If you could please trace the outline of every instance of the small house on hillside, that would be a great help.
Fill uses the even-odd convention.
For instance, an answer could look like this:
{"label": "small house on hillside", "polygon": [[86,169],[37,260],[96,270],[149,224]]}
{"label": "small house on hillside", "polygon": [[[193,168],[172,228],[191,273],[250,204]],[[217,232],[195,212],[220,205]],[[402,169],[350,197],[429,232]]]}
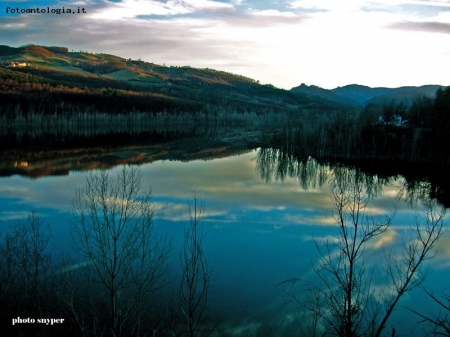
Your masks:
{"label": "small house on hillside", "polygon": [[4,64],[4,66],[12,68],[27,67],[31,66],[30,65],[29,63],[23,62],[19,62],[11,61]]}
{"label": "small house on hillside", "polygon": [[391,126],[395,126],[399,127],[404,126],[408,123],[408,120],[403,120],[402,116],[395,114],[390,116],[386,115],[383,115],[379,117],[379,123],[382,124]]}

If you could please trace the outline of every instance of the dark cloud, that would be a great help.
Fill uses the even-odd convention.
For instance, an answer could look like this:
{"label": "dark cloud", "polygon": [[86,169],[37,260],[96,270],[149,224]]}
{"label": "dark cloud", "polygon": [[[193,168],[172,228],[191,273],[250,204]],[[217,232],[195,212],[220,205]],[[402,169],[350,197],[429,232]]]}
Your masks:
{"label": "dark cloud", "polygon": [[[230,21],[241,26],[268,26],[280,24],[298,23],[307,17],[308,14],[326,11],[321,9],[289,8],[281,4],[270,2],[271,6],[267,4],[261,3],[252,3],[252,5],[258,4],[258,6],[251,6],[248,4],[244,7],[237,8],[236,6],[211,6],[199,7],[186,2],[180,1],[179,6],[186,9],[187,13],[183,13],[167,15],[140,15],[135,18],[148,20],[163,19],[168,20],[182,18],[196,18],[222,20]],[[155,0],[162,3],[167,3],[167,1],[161,1]],[[224,3],[216,0],[215,3]]]}
{"label": "dark cloud", "polygon": [[306,15],[297,15],[289,12],[267,11],[263,11],[259,12],[255,11],[251,12],[243,12],[232,10],[224,10],[207,13],[205,12],[198,12],[190,14],[182,14],[169,16],[145,15],[135,17],[143,20],[176,22],[182,19],[202,19],[210,22],[215,25],[238,27],[261,28],[279,25],[294,24],[299,24],[310,17]]}
{"label": "dark cloud", "polygon": [[432,22],[422,22],[404,21],[400,22],[393,23],[387,26],[387,28],[392,29],[396,29],[408,31],[418,31],[434,33],[450,34],[450,23]]}
{"label": "dark cloud", "polygon": [[190,65],[200,67],[230,66],[229,62],[239,65],[247,64],[245,51],[253,49],[256,45],[251,41],[238,41],[217,39],[217,33],[209,31],[210,25],[202,21],[185,22],[181,20],[164,21],[124,20],[103,20],[75,19],[73,15],[69,20],[60,16],[47,20],[42,20],[35,16],[23,17],[13,19],[9,18],[0,22],[0,30],[9,32],[2,39],[2,43],[14,46],[18,46],[30,43],[34,43],[42,45],[57,45],[67,47],[71,50],[86,50],[92,52],[103,52],[125,57],[140,58],[147,61],[172,65]]}
{"label": "dark cloud", "polygon": [[258,67],[251,56],[263,53],[261,32],[274,26],[302,24],[309,16],[288,11],[266,10],[238,10],[234,8],[211,7],[197,10],[192,14],[139,16],[135,18],[118,19],[96,18],[90,17],[94,13],[101,14],[105,8],[103,2],[91,1],[88,15],[55,15],[51,16],[25,15],[10,17],[0,20],[0,31],[5,32],[2,36],[2,43],[14,46],[18,46],[31,43],[50,46],[64,46],[72,50],[82,50],[97,53],[106,53],[134,59],[140,58],[146,61],[170,65],[189,65],[201,68],[207,67],[240,73],[246,76],[255,77]]}

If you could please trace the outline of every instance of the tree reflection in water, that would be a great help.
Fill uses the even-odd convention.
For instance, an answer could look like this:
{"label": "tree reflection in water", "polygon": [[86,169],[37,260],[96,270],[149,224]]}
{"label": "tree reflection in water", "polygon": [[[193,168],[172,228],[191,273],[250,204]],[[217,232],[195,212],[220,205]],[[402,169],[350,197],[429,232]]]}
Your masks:
{"label": "tree reflection in water", "polygon": [[348,165],[338,162],[331,162],[320,161],[310,156],[301,158],[289,152],[285,149],[269,148],[261,148],[257,151],[256,160],[256,169],[262,180],[267,183],[273,181],[283,181],[288,178],[296,178],[303,189],[321,188],[332,179],[347,180],[358,175],[370,197],[379,195],[383,187],[393,183],[397,178],[404,177],[403,185],[398,194],[398,198],[405,201],[412,205],[420,201],[425,201],[429,199],[435,199],[446,208],[450,207],[450,199],[448,195],[447,180],[447,175],[442,175],[440,170],[426,170],[422,167],[417,167],[417,172],[413,175],[402,166],[389,163],[380,164],[371,166],[367,163]]}

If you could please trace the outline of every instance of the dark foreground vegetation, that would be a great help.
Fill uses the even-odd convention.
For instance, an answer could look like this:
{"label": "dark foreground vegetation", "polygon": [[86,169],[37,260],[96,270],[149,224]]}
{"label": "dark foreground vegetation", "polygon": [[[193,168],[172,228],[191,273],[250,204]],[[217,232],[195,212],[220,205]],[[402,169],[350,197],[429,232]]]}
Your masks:
{"label": "dark foreground vegetation", "polygon": [[185,231],[183,248],[180,253],[180,268],[182,272],[179,280],[169,280],[167,259],[172,252],[169,238],[163,237],[156,231],[153,223],[154,211],[151,190],[143,191],[140,172],[136,167],[125,168],[115,177],[111,177],[106,173],[92,174],[87,178],[85,186],[76,191],[68,220],[71,229],[73,250],[68,250],[66,255],[59,257],[52,255],[48,248],[52,234],[37,212],[33,212],[2,236],[0,246],[0,314],[3,333],[9,336],[191,336],[207,335],[214,327],[206,315],[208,291],[211,280],[211,270],[203,251],[203,243],[206,237],[203,228],[203,205],[196,191],[193,195],[193,202],[186,211],[190,217],[190,222]]}

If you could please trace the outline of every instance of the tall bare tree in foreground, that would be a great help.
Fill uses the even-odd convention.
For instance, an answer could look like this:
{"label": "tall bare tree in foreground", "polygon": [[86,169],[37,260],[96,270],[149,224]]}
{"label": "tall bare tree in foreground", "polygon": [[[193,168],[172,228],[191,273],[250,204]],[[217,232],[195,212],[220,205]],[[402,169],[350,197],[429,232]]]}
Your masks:
{"label": "tall bare tree in foreground", "polygon": [[432,251],[438,241],[444,233],[444,224],[443,220],[445,213],[445,209],[433,200],[428,200],[426,205],[427,209],[424,216],[416,215],[415,223],[413,227],[415,235],[410,241],[405,244],[402,250],[402,256],[399,260],[389,255],[385,270],[390,280],[390,286],[393,294],[385,298],[385,313],[376,331],[376,337],[380,336],[386,325],[387,321],[401,297],[407,292],[422,285],[425,279],[425,275],[421,268],[424,262],[434,256]]}
{"label": "tall bare tree in foreground", "polygon": [[[141,336],[147,333],[144,322],[150,322],[151,296],[165,270],[169,246],[165,240],[156,235],[153,224],[154,207],[151,201],[151,190],[146,192],[142,191],[142,177],[139,169],[132,167],[123,167],[114,180],[104,171],[92,173],[87,177],[85,186],[76,192],[71,211],[71,219],[73,239],[80,255],[88,263],[80,270],[87,287],[96,290],[96,295],[91,304],[108,310],[95,311],[101,317],[107,316],[106,321],[95,322],[95,324],[106,326],[106,333],[115,336]],[[74,314],[79,313],[74,305]]]}
{"label": "tall bare tree in foreground", "polygon": [[[381,336],[386,327],[387,322],[402,296],[407,292],[421,285],[424,279],[422,268],[423,262],[432,257],[432,250],[443,233],[443,209],[434,202],[427,203],[427,211],[424,217],[417,216],[411,239],[400,248],[400,255],[389,254],[383,269],[389,294],[380,296],[375,295],[372,282],[376,266],[369,267],[364,260],[367,243],[386,232],[395,214],[375,218],[367,213],[369,198],[362,173],[343,169],[334,172],[336,177],[332,184],[332,200],[337,229],[337,234],[335,240],[322,242],[316,240],[316,246],[321,258],[314,264],[314,271],[320,281],[318,285],[306,282],[310,296],[305,305],[311,314],[310,320],[313,325],[309,331],[314,336],[329,335],[350,337],[357,336]],[[296,283],[303,280],[294,279],[284,283]],[[294,296],[295,301],[300,302],[298,297]]]}
{"label": "tall bare tree in foreground", "polygon": [[180,302],[182,314],[180,319],[186,330],[186,335],[190,337],[197,336],[200,325],[207,321],[207,309],[208,293],[211,282],[211,269],[206,258],[204,251],[205,233],[203,225],[204,204],[200,201],[198,191],[193,191],[193,205],[189,205],[190,225],[185,229],[184,236],[184,244],[181,252],[181,256],[182,279],[180,285]]}
{"label": "tall bare tree in foreground", "polygon": [[365,334],[367,329],[365,325],[369,307],[370,289],[372,273],[365,265],[364,256],[365,244],[377,236],[385,233],[394,215],[385,216],[381,221],[370,217],[365,213],[370,199],[364,187],[363,177],[354,171],[344,170],[334,181],[332,187],[332,201],[335,212],[334,216],[338,229],[336,242],[315,242],[321,257],[314,267],[315,272],[322,282],[322,286],[315,289],[321,293],[322,304],[328,309],[322,312],[328,334],[347,337]]}

